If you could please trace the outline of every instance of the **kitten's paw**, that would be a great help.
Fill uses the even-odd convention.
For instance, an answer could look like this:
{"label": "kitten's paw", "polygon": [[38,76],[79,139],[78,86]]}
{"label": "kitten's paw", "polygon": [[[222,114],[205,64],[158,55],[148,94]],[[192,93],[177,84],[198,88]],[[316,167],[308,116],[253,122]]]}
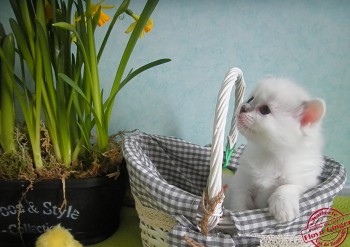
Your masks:
{"label": "kitten's paw", "polygon": [[293,196],[284,195],[276,191],[276,192],[272,194],[268,201],[269,207],[269,212],[274,216],[277,221],[283,222],[290,221],[294,219],[299,216],[299,202],[298,198],[294,198]]}

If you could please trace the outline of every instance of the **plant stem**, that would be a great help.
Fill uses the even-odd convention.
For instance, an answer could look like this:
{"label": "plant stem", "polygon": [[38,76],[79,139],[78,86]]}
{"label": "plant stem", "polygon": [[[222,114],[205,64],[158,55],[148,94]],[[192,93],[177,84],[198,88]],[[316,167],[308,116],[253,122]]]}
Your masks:
{"label": "plant stem", "polygon": [[[13,86],[15,82],[13,74],[14,68],[15,54],[15,50],[14,39],[12,33],[4,38],[1,50],[4,56],[4,60],[1,64],[1,75],[0,84],[1,100],[0,104],[1,114],[1,120],[0,124],[1,128],[1,138],[0,142],[4,152],[8,152],[8,153],[16,151],[16,147],[14,139],[15,114],[14,109],[14,90]],[[7,64],[5,64],[5,59],[7,59]]]}
{"label": "plant stem", "polygon": [[121,4],[113,17],[113,18],[109,26],[105,36],[103,40],[100,48],[98,53],[97,60],[99,61],[102,55],[106,44],[109,38],[111,32],[118,18],[123,12],[127,10],[128,6],[129,6],[130,0],[124,0],[122,4]]}

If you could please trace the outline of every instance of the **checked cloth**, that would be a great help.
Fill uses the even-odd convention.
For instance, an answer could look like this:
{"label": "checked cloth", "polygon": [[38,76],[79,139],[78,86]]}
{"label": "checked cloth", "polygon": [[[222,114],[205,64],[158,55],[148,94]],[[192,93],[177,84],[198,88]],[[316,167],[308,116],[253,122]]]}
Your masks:
{"label": "checked cloth", "polygon": [[[178,222],[168,233],[168,246],[189,246],[183,238],[187,237],[205,246],[258,246],[264,237],[273,235],[290,236],[299,236],[306,225],[310,215],[318,209],[331,207],[334,198],[346,182],[346,173],[344,167],[334,160],[326,157],[324,159],[324,167],[321,176],[322,183],[315,188],[309,190],[300,198],[300,216],[292,221],[285,223],[277,223],[269,213],[267,208],[239,212],[233,212],[225,209],[218,225],[207,235],[201,234],[197,226],[202,214],[200,210],[203,192],[206,188],[207,180],[209,175],[210,147],[199,146],[174,137],[169,137],[150,135],[143,133],[135,133],[124,138],[123,151],[129,174],[132,194],[140,199],[143,206],[152,208],[170,215]],[[245,150],[242,144],[231,157],[229,168],[237,169],[239,165],[239,156]]]}

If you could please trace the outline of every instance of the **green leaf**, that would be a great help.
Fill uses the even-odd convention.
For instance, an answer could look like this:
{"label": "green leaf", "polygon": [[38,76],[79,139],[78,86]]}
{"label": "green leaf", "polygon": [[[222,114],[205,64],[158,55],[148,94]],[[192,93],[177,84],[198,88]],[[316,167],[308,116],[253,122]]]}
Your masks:
{"label": "green leaf", "polygon": [[79,88],[73,80],[66,75],[61,73],[59,73],[59,77],[61,78],[69,85],[78,93],[79,93],[80,96],[84,98],[83,99],[87,102],[90,103],[83,91]]}
{"label": "green leaf", "polygon": [[35,73],[34,72],[34,64],[33,55],[30,50],[29,43],[25,37],[23,33],[23,31],[16,21],[14,19],[10,19],[10,25],[12,29],[14,35],[20,52],[23,56],[23,57],[27,64],[31,74]]}
{"label": "green leaf", "polygon": [[139,74],[153,67],[166,63],[171,61],[171,59],[167,59],[167,58],[165,59],[160,59],[149,63],[141,67],[136,70],[130,72],[126,78],[120,83],[120,86],[118,91],[120,91],[131,79],[135,77]]}
{"label": "green leaf", "polygon": [[111,91],[110,97],[107,99],[104,105],[104,108],[107,109],[112,107],[112,103],[114,98],[119,91],[132,79],[139,74],[153,67],[166,63],[171,61],[171,59],[160,59],[155,61],[154,61],[143,66],[133,71],[134,70],[131,70],[124,80],[120,83],[120,88],[119,86],[118,91]]}
{"label": "green leaf", "polygon": [[120,84],[127,64],[129,60],[133,50],[136,44],[143,29],[151,15],[157,4],[159,0],[149,0],[146,4],[135,27],[135,28],[130,37],[121,59],[115,77],[110,95],[108,98],[109,102],[106,107],[106,122],[109,123],[111,114],[112,110],[112,107],[116,94],[119,90]]}
{"label": "green leaf", "polygon": [[30,49],[34,54],[35,48],[34,40],[35,38],[35,34],[33,28],[34,23],[33,22],[34,18],[31,18],[29,10],[29,6],[26,0],[19,0],[19,10],[20,10],[23,23],[19,23],[22,27],[23,32],[25,33],[28,39]]}
{"label": "green leaf", "polygon": [[100,48],[98,53],[97,60],[98,61],[99,61],[102,55],[106,44],[109,38],[111,32],[117,20],[121,14],[125,12],[125,11],[128,7],[130,2],[130,0],[124,0],[122,4],[120,5],[118,9],[114,15],[110,24],[107,31]]}

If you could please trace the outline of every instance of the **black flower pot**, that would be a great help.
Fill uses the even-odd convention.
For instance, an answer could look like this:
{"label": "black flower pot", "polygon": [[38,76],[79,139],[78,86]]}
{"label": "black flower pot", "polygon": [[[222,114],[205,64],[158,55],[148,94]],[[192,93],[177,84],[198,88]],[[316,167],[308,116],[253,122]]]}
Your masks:
{"label": "black flower pot", "polygon": [[[126,187],[127,180],[127,176],[124,170],[118,179],[103,177],[80,179],[68,178],[65,183],[65,195],[67,202],[66,206],[61,210],[64,196],[62,180],[45,180],[33,183],[33,189],[25,192],[29,185],[29,181],[0,181],[0,246],[21,246],[26,247],[33,246],[38,236],[48,229],[58,224],[70,230],[74,237],[84,245],[92,244],[100,242],[107,238],[115,232],[118,227],[119,221],[119,216]],[[19,206],[19,201],[21,201],[22,207]]]}

